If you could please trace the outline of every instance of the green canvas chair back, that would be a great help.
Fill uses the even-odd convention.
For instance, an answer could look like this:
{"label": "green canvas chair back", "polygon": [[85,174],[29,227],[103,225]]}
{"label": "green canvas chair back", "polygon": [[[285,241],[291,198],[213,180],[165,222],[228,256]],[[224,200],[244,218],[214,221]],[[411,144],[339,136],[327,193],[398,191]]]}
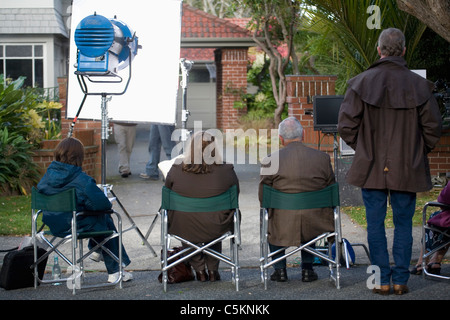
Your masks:
{"label": "green canvas chair back", "polygon": [[316,191],[296,193],[283,193],[267,185],[263,185],[263,195],[262,208],[270,208],[292,210],[310,209],[315,208],[335,207],[339,206],[339,193],[338,182],[323,189]]}
{"label": "green canvas chair back", "polygon": [[32,209],[35,210],[51,211],[56,212],[71,212],[76,210],[76,194],[74,188],[66,190],[60,193],[53,195],[47,195],[40,193],[34,186],[32,189]]}
{"label": "green canvas chair back", "polygon": [[222,194],[216,196],[205,198],[193,198],[182,196],[164,186],[162,189],[162,198],[161,209],[188,212],[206,212],[226,210],[238,208],[238,197],[237,186],[233,185],[232,187]]}

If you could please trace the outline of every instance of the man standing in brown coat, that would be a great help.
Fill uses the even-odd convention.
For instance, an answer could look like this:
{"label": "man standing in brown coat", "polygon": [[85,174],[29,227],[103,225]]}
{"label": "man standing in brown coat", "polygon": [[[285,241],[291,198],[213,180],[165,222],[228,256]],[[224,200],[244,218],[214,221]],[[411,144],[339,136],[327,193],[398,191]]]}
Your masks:
{"label": "man standing in brown coat", "polygon": [[[303,137],[303,128],[298,120],[292,116],[279,123],[279,135],[283,148],[268,157],[273,160],[277,156],[279,165],[277,172],[273,174],[266,171],[263,165],[261,169],[261,177],[259,187],[259,198],[262,203],[262,192],[264,183],[279,191],[286,193],[296,193],[320,190],[336,182],[329,155],[321,151],[307,147],[302,143]],[[291,210],[277,209],[269,209],[268,239],[270,251],[274,252],[283,247],[298,246],[311,240],[322,233],[334,231],[333,208],[319,208],[317,209]],[[316,280],[317,276],[313,269],[313,256],[302,249],[301,253],[302,263],[302,281],[309,282]],[[270,280],[282,282],[287,280],[286,265],[286,260],[282,260],[274,265],[275,270]],[[273,256],[274,260],[284,255],[284,250]],[[265,159],[264,163],[271,163]]]}
{"label": "man standing in brown coat", "polygon": [[[390,294],[392,280],[395,295],[408,292],[409,267],[412,245],[412,219],[415,209],[416,193],[429,190],[432,186],[427,155],[435,146],[439,140],[441,132],[441,118],[437,103],[432,93],[433,84],[407,69],[404,58],[405,50],[405,37],[401,31],[391,27],[381,33],[378,43],[378,51],[381,58],[365,71],[348,82],[348,88],[341,106],[338,123],[338,131],[342,139],[355,150],[353,163],[347,175],[347,182],[362,188],[362,195],[366,210],[368,241],[372,263],[380,268],[380,284],[374,289],[374,293]],[[394,266],[390,268],[384,224],[388,195],[391,202],[395,227],[393,248]]]}

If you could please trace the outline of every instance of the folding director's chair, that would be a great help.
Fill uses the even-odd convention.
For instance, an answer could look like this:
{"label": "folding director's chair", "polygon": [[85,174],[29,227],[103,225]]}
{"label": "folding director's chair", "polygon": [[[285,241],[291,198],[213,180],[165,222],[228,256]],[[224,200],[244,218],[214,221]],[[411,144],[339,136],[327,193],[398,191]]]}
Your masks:
{"label": "folding director's chair", "polygon": [[[167,291],[167,270],[180,263],[201,252],[210,255],[231,266],[232,279],[238,292],[239,288],[239,261],[238,252],[241,241],[240,232],[240,216],[238,204],[238,196],[237,187],[235,184],[227,191],[217,196],[206,198],[191,198],[182,196],[164,186],[162,189],[162,202],[160,211],[161,217],[161,233],[162,255],[161,260],[162,276],[162,280],[164,287],[164,291]],[[202,246],[193,243],[177,235],[168,233],[168,210],[182,211],[185,215],[191,212],[207,212],[225,210],[233,210],[234,220],[234,224],[233,231],[229,231],[216,239]],[[168,258],[168,253],[171,239],[176,239],[189,246],[189,247]],[[228,239],[230,240],[230,255],[226,255],[211,249],[210,246]]]}
{"label": "folding director's chair", "polygon": [[[442,228],[438,228],[427,224],[428,219],[430,218],[426,210],[430,207],[436,207],[442,210],[450,210],[450,205],[438,202],[428,202],[424,205],[423,212],[422,239],[422,254],[423,252],[422,261],[422,265],[423,277],[427,276],[442,279],[450,280],[450,275],[440,275],[429,273],[426,268],[427,260],[430,257],[436,252],[449,245],[450,245],[450,232],[449,228],[446,229]],[[429,230],[438,235],[444,239],[447,238],[447,241],[445,241],[440,245],[429,252],[426,251],[426,231]]]}
{"label": "folding director's chair", "polygon": [[[336,287],[340,290],[340,245],[335,245],[335,254],[333,259],[331,252],[331,245],[328,245],[328,256],[321,252],[321,250],[309,247],[319,241],[324,240],[329,244],[332,239],[338,244],[341,244],[341,230],[340,213],[338,209],[339,203],[339,192],[338,183],[336,183],[318,191],[295,193],[291,194],[281,192],[267,185],[263,185],[263,198],[260,213],[260,251],[261,255],[260,262],[261,280],[267,290],[268,268],[277,262],[297,253],[303,250],[308,252],[328,262],[330,273],[330,280],[334,280]],[[290,251],[280,258],[269,261],[269,259],[283,249],[270,253],[269,254],[268,232],[268,224],[269,220],[268,213],[268,209],[274,208],[279,209],[294,210],[320,208],[331,207],[334,209],[335,232],[325,232],[306,243],[301,245]],[[336,275],[333,274],[333,265],[336,270]]]}
{"label": "folding director's chair", "polygon": [[[49,283],[66,282],[69,288],[71,288],[74,295],[77,288],[78,289],[97,287],[113,286],[118,284],[122,289],[122,278],[123,274],[122,259],[122,250],[120,249],[118,258],[109,250],[103,246],[107,241],[118,236],[119,243],[119,247],[122,248],[122,221],[120,215],[116,212],[112,210],[105,212],[107,214],[115,214],[118,220],[117,232],[111,230],[107,231],[87,232],[77,232],[77,217],[90,214],[90,212],[77,212],[76,207],[76,194],[75,189],[70,189],[54,195],[46,195],[41,193],[33,186],[32,191],[32,235],[34,246],[34,282],[35,289],[39,283]],[[83,261],[91,254],[100,248],[105,252],[113,257],[119,264],[119,276],[117,280],[111,283],[101,283],[86,285],[82,285],[81,281],[84,276],[84,270]],[[53,235],[48,231],[37,232],[37,221],[39,214],[44,211],[55,212],[65,212],[72,213],[71,233],[63,238],[59,238]],[[38,278],[37,268],[38,264],[53,252],[62,258],[71,268],[72,272],[71,276],[65,279],[53,280],[42,280]],[[38,259],[37,256],[37,236],[50,247],[45,254]],[[91,239],[95,241],[96,245],[84,255],[83,253],[83,239]],[[61,250],[62,245],[71,241],[71,257],[67,257]],[[99,243],[92,239],[103,235],[105,239]],[[77,258],[77,247],[79,252],[79,258]]]}

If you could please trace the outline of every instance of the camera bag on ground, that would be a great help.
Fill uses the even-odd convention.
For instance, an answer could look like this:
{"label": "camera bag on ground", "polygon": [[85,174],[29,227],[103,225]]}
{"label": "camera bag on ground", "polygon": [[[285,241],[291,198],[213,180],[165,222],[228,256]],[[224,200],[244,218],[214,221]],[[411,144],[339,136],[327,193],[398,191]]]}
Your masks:
{"label": "camera bag on ground", "polygon": [[[4,257],[3,264],[0,273],[0,287],[9,290],[35,286],[34,285],[34,268],[32,268],[34,261],[34,250],[33,246],[26,246],[24,248],[8,252]],[[47,259],[46,257],[38,266],[38,274],[40,279],[42,279],[46,267]],[[42,248],[38,247],[38,258],[45,254],[46,250]]]}

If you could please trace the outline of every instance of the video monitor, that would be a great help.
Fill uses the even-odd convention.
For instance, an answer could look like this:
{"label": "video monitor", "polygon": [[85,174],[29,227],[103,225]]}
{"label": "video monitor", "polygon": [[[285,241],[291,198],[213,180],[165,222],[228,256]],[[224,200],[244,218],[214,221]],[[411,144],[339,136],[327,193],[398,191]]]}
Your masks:
{"label": "video monitor", "polygon": [[337,133],[337,129],[339,112],[341,104],[343,100],[344,96],[338,95],[331,95],[327,96],[313,96],[313,123],[315,131],[321,131],[327,133]]}

